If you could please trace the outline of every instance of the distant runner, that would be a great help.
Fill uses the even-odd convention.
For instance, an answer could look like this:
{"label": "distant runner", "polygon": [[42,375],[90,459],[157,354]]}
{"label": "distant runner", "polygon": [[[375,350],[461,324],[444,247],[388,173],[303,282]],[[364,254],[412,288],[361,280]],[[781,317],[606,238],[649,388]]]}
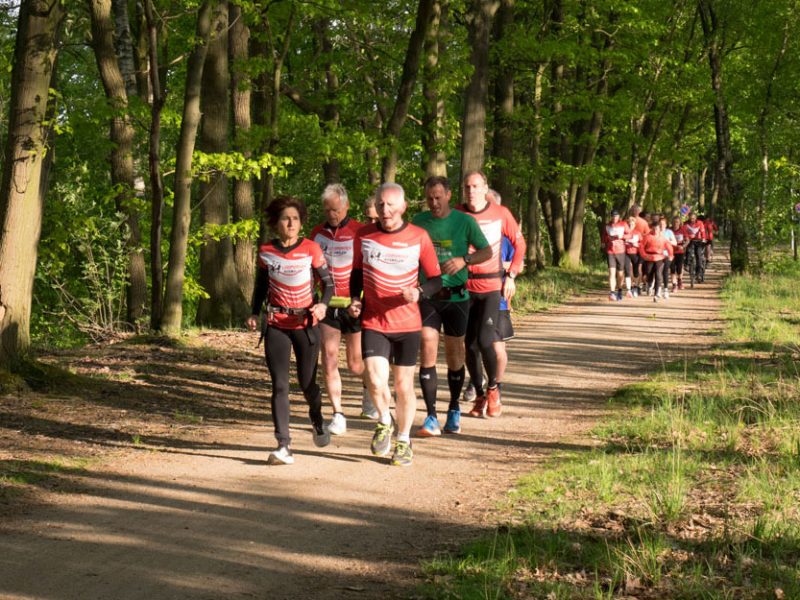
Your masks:
{"label": "distant runner", "polygon": [[625,240],[625,250],[626,254],[625,269],[625,280],[626,286],[629,290],[629,297],[639,297],[640,289],[642,282],[642,261],[639,252],[639,247],[642,240],[643,236],[640,232],[636,230],[636,217],[630,215],[627,220],[630,232],[629,238]]}
{"label": "distant runner", "polygon": [[[631,231],[627,222],[621,220],[619,210],[612,210],[610,222],[606,224],[601,237],[601,242],[607,257],[609,290],[610,288],[609,301],[616,301],[622,300],[622,282],[624,275],[626,263],[626,239],[630,239]],[[628,280],[628,296],[631,296],[630,284]]]}

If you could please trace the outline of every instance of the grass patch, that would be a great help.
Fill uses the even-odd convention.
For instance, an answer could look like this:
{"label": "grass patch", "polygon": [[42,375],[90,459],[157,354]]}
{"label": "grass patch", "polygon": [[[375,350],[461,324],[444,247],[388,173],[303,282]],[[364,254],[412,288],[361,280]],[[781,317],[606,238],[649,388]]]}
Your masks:
{"label": "grass patch", "polygon": [[583,266],[577,269],[568,269],[561,267],[550,267],[532,274],[524,274],[516,280],[517,289],[516,294],[512,303],[514,311],[519,314],[529,314],[548,309],[563,303],[570,298],[590,290],[602,289],[606,276],[606,268],[596,266]]}
{"label": "grass patch", "polygon": [[511,494],[509,523],[456,554],[437,557],[424,565],[428,581],[421,592],[428,598],[615,598],[619,597],[713,599],[800,598],[800,378],[798,371],[800,328],[800,267],[791,261],[773,263],[765,277],[741,276],[728,278],[723,291],[726,328],[718,346],[698,360],[669,364],[649,380],[624,387],[610,399],[620,415],[604,420],[593,432],[598,442],[592,449],[553,456],[544,467],[522,478]]}
{"label": "grass patch", "polygon": [[58,457],[38,460],[0,460],[0,501],[6,501],[24,494],[33,487],[50,488],[62,475],[71,475],[84,472],[91,462],[91,459]]}

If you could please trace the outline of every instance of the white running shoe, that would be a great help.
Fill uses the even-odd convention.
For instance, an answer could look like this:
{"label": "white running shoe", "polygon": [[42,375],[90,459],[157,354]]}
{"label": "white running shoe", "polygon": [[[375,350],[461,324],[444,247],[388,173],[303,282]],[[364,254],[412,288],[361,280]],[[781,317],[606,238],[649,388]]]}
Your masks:
{"label": "white running shoe", "polygon": [[327,430],[330,434],[335,435],[341,435],[345,434],[347,430],[346,420],[345,415],[339,412],[335,412],[330,422],[327,426]]}
{"label": "white running shoe", "polygon": [[287,446],[280,446],[278,449],[270,453],[267,461],[269,465],[290,465],[294,463],[294,458],[290,450]]}
{"label": "white running shoe", "polygon": [[665,290],[664,295],[664,299],[667,300],[670,298],[670,292],[667,290]]}
{"label": "white running shoe", "polygon": [[366,387],[363,388],[362,405],[361,417],[373,420],[377,420],[380,415],[372,400]]}

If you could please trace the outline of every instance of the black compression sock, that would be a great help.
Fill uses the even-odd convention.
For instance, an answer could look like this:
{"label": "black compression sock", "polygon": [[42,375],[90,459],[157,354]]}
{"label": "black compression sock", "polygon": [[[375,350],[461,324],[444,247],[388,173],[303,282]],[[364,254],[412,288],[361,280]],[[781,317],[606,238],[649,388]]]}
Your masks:
{"label": "black compression sock", "polygon": [[428,415],[436,415],[436,397],[438,381],[437,378],[436,367],[421,367],[419,374],[419,382]]}
{"label": "black compression sock", "polygon": [[450,394],[449,410],[459,410],[459,401],[465,378],[465,367],[463,366],[458,370],[452,370],[448,369],[448,383]]}

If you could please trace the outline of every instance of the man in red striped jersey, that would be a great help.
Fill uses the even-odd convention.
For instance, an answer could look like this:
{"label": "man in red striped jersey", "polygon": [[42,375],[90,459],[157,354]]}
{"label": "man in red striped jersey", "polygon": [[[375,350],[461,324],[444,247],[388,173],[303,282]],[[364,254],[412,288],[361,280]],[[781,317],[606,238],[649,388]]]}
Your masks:
{"label": "man in red striped jersey", "polygon": [[[327,392],[334,412],[333,417],[328,427],[329,432],[339,436],[346,432],[346,421],[341,404],[342,386],[339,368],[339,352],[342,336],[345,340],[347,367],[354,375],[362,376],[364,368],[361,352],[361,326],[359,320],[350,316],[347,311],[349,304],[349,287],[353,258],[353,244],[357,231],[364,225],[348,216],[349,202],[347,191],[342,184],[329,184],[322,193],[322,202],[326,220],[312,230],[310,238],[321,247],[335,284],[335,291],[320,327],[322,342],[322,362]],[[362,414],[375,419],[377,414],[365,389],[362,404]]]}
{"label": "man in red striped jersey", "polygon": [[[414,374],[420,345],[422,321],[418,302],[421,296],[430,297],[442,288],[442,280],[437,255],[431,239],[425,230],[403,220],[407,206],[403,188],[395,183],[385,183],[378,189],[376,205],[379,221],[358,231],[354,245],[353,268],[350,285],[351,304],[349,310],[353,317],[362,316],[362,348],[368,387],[374,403],[379,412],[379,419],[371,444],[372,454],[385,457],[390,451],[394,427],[390,411],[389,374],[393,373],[396,398],[397,440],[391,462],[395,465],[406,466],[411,464],[413,455],[409,436],[416,409]],[[427,280],[419,286],[420,267]]]}
{"label": "man in red striped jersey", "polygon": [[[476,388],[477,397],[469,414],[474,417],[500,416],[502,409],[497,379],[498,365],[494,345],[501,295],[509,301],[515,293],[515,278],[522,269],[526,248],[526,244],[516,220],[506,207],[489,202],[487,195],[489,190],[486,176],[479,170],[467,174],[464,180],[464,204],[458,208],[474,217],[492,248],[492,257],[483,263],[469,265],[467,288],[470,294],[470,306],[469,319],[465,342],[467,357],[466,364],[472,381]],[[514,248],[514,256],[508,269],[504,269],[502,261],[502,242],[504,235]],[[481,383],[480,364],[481,358],[486,372],[487,389],[484,394]]]}

